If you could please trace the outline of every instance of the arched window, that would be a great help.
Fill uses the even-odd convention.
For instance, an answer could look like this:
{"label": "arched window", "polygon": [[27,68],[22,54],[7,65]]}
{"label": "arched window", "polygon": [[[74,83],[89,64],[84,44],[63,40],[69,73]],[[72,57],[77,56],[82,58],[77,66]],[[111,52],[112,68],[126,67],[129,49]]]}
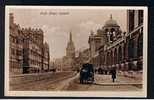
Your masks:
{"label": "arched window", "polygon": [[105,65],[105,55],[103,53],[103,65]]}
{"label": "arched window", "polygon": [[110,30],[106,29],[105,28],[105,32],[108,32]]}
{"label": "arched window", "polygon": [[137,51],[138,53],[138,57],[143,56],[143,34],[141,34],[138,39],[138,47]]}
{"label": "arched window", "polygon": [[114,64],[117,64],[117,49],[115,49],[114,52]]}
{"label": "arched window", "polygon": [[112,66],[113,62],[113,53],[111,49],[110,57],[111,59],[110,58],[111,61],[110,63]]}
{"label": "arched window", "polygon": [[107,56],[107,65],[109,65],[110,61],[110,53],[108,51]]}
{"label": "arched window", "polygon": [[126,46],[128,44],[124,43],[123,54],[124,59],[126,59],[126,51],[127,53]]}
{"label": "arched window", "polygon": [[120,64],[122,61],[122,50],[121,45],[118,50],[118,63]]}
{"label": "arched window", "polygon": [[111,28],[111,31],[112,33],[116,31],[115,30],[114,28]]}
{"label": "arched window", "polygon": [[130,39],[128,45],[128,55],[129,59],[134,57],[134,40],[132,39]]}

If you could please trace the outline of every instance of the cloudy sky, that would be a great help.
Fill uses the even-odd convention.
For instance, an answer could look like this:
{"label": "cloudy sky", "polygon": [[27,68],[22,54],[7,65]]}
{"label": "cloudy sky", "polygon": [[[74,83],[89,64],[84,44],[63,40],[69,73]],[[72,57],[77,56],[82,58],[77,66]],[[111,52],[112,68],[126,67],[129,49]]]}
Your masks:
{"label": "cloudy sky", "polygon": [[88,48],[88,37],[92,29],[95,33],[98,28],[101,28],[110,17],[111,13],[113,18],[113,19],[117,21],[117,22],[120,26],[122,30],[122,31],[126,31],[126,10],[115,10],[95,9],[48,9],[11,9],[8,11],[14,13],[14,17],[15,23],[19,24],[20,26],[26,28],[24,27],[42,28],[44,32],[45,40],[49,44],[50,50],[50,54],[51,58],[59,58],[65,55],[65,49],[67,45],[68,40],[70,31],[71,31],[73,35],[73,39],[75,46],[76,50],[80,50],[84,48]]}

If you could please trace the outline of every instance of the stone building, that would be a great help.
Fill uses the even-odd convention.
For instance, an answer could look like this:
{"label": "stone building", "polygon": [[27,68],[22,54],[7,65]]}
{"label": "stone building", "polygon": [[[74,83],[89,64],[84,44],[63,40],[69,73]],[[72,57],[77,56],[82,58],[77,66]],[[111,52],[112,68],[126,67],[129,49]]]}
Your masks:
{"label": "stone building", "polygon": [[[97,31],[97,34],[91,34],[89,37],[89,45],[91,52],[91,62],[97,67],[95,68],[101,67],[102,69],[109,70],[114,67],[115,67],[119,70],[125,71],[132,70],[142,70],[143,54],[143,10],[128,10],[127,13],[127,32],[122,32],[119,25],[118,24],[112,17],[112,15],[111,14],[110,18],[105,24],[102,28]],[[94,38],[99,36],[100,39],[101,37],[101,40],[96,38]],[[98,43],[95,42],[97,41]]]}
{"label": "stone building", "polygon": [[34,72],[39,72],[43,66],[43,49],[42,51],[43,47],[43,31],[41,29],[37,29],[25,28],[26,29],[22,29],[24,35],[23,42],[23,70],[24,68],[23,73]]}
{"label": "stone building", "polygon": [[15,23],[14,22],[14,18],[13,13],[10,13],[9,16],[9,24],[10,22],[9,27],[9,33],[10,31],[9,38],[9,43],[10,47],[9,52],[9,67],[10,65],[9,69],[11,73],[9,74],[18,74],[22,73],[22,66],[23,60],[22,62],[23,57],[22,50],[23,50],[22,39],[23,35],[21,31],[20,26]]}
{"label": "stone building", "polygon": [[56,71],[63,71],[63,65],[64,67],[63,60],[64,62],[63,58],[56,58],[55,60],[54,58],[53,65],[54,69],[56,69]]}
{"label": "stone building", "polygon": [[101,46],[102,35],[100,34],[99,34],[98,30],[96,34],[95,35],[93,31],[91,31],[91,33],[89,37],[88,44],[89,42],[90,54],[90,58],[92,59],[97,55],[97,51],[100,46]]}
{"label": "stone building", "polygon": [[26,28],[20,28],[20,26],[15,24],[14,22],[14,18],[12,13],[10,13],[10,49],[10,72],[16,74],[23,73],[36,72],[40,72],[44,67],[49,66],[49,47],[47,43],[44,44],[44,34],[42,29]]}
{"label": "stone building", "polygon": [[43,66],[42,70],[43,70],[47,71],[51,69],[50,66],[49,62],[50,64],[50,58],[49,49],[49,45],[45,42],[43,46],[44,46],[43,49]]}
{"label": "stone building", "polygon": [[79,53],[79,57],[81,61],[81,64],[88,62],[90,59],[89,60],[90,56],[90,51],[88,47],[87,49],[85,49]]}
{"label": "stone building", "polygon": [[90,52],[89,48],[85,49],[83,51],[79,51],[79,53],[77,57],[75,57],[75,64],[74,65],[76,66],[75,70],[79,70],[81,67],[83,63],[87,63],[90,59],[89,60],[90,56]]}
{"label": "stone building", "polygon": [[69,59],[70,58],[74,59],[75,57],[75,48],[74,43],[72,39],[72,33],[70,31],[69,41],[66,48],[66,55]]}
{"label": "stone building", "polygon": [[63,69],[64,71],[73,70],[73,66],[75,62],[75,48],[74,43],[72,37],[72,33],[70,32],[69,40],[67,44],[66,51],[66,56],[63,57]]}

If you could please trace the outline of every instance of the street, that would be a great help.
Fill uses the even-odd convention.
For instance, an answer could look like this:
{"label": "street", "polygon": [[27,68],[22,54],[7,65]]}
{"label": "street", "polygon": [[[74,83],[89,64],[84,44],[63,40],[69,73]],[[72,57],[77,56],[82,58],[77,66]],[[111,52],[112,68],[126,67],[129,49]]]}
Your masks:
{"label": "street", "polygon": [[[20,78],[19,80],[19,76],[15,76],[11,79],[17,80],[15,81],[10,81],[13,83],[10,83],[10,90],[21,91],[59,91],[57,90],[64,91],[102,91],[114,91],[112,90],[121,91],[140,91],[142,88],[142,80],[140,79],[135,79],[122,76],[117,76],[117,78],[115,82],[113,83],[111,79],[111,75],[101,75],[95,74],[95,82],[92,84],[80,84],[79,81],[79,74],[78,74],[74,72],[58,72],[54,73],[48,73],[36,75],[32,75],[34,74],[27,76],[29,75],[21,76],[26,78]],[[36,79],[35,78],[35,77],[40,77]]]}
{"label": "street", "polygon": [[73,91],[73,90],[80,91],[88,91],[86,90],[93,91],[114,91],[112,90],[121,91],[140,91],[142,87],[141,80],[131,79],[126,77],[120,76],[118,76],[116,81],[113,83],[111,79],[111,76],[109,75],[95,75],[95,82],[92,84],[80,84],[78,79],[73,80],[70,84],[68,88],[67,86],[67,89],[64,90],[68,90]]}
{"label": "street", "polygon": [[53,90],[57,89],[63,80],[65,80],[73,77],[74,75],[75,77],[75,73],[73,72],[58,72],[54,73],[49,73],[35,74],[20,76],[16,76],[12,78],[9,79],[12,79],[10,83],[10,90],[23,91],[36,91],[43,90],[41,91],[45,90],[47,91],[48,90]]}

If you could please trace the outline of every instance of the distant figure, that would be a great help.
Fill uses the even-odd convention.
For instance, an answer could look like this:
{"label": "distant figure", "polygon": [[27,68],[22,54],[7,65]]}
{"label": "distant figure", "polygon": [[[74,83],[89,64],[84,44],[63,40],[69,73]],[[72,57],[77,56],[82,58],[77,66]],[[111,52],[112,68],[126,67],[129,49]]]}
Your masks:
{"label": "distant figure", "polygon": [[112,78],[112,82],[115,82],[116,76],[116,69],[114,67],[111,71]]}

